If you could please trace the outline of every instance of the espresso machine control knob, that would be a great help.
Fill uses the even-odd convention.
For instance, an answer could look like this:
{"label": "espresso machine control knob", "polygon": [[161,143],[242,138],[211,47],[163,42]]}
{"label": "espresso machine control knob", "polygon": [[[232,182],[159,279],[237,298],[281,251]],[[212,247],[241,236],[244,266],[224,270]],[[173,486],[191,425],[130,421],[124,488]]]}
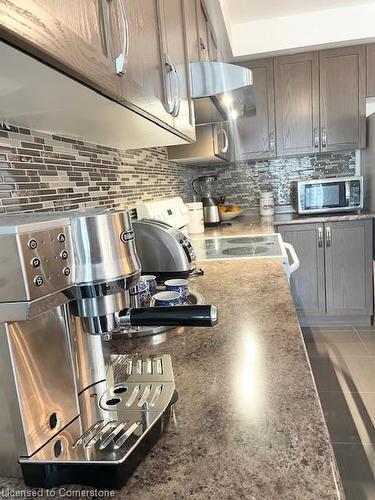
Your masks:
{"label": "espresso machine control knob", "polygon": [[64,250],[60,252],[60,258],[63,260],[67,260],[69,256],[69,254],[67,250]]}
{"label": "espresso machine control knob", "polygon": [[40,259],[36,257],[31,260],[31,264],[33,268],[38,268],[40,265]]}
{"label": "espresso machine control knob", "polygon": [[34,239],[30,239],[27,244],[30,249],[35,250],[37,248],[38,244],[36,240]]}
{"label": "espresso machine control knob", "polygon": [[34,284],[39,287],[43,285],[44,281],[43,277],[40,275],[39,275],[34,278]]}
{"label": "espresso machine control knob", "polygon": [[71,273],[71,269],[69,267],[65,267],[63,270],[63,274],[66,276],[69,276]]}

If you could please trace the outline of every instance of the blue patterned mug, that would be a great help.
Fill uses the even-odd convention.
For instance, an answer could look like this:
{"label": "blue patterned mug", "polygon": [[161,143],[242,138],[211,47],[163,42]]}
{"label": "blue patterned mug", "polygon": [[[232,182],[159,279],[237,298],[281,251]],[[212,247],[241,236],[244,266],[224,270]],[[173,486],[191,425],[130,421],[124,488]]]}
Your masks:
{"label": "blue patterned mug", "polygon": [[152,275],[142,275],[140,279],[148,283],[150,293],[152,295],[157,292],[156,291],[157,287],[157,283],[156,276]]}
{"label": "blue patterned mug", "polygon": [[172,291],[179,292],[182,298],[182,303],[183,303],[187,302],[189,294],[188,285],[188,280],[186,279],[171,279],[164,282],[165,286],[168,291]]}
{"label": "blue patterned mug", "polygon": [[151,300],[151,306],[160,307],[164,307],[175,306],[181,304],[181,296],[179,292],[171,291],[162,291],[164,292],[159,292],[154,295],[153,296]]}
{"label": "blue patterned mug", "polygon": [[148,282],[142,279],[142,276],[139,282],[135,286],[130,289],[130,295],[131,307],[147,307],[149,303],[150,297],[151,296]]}

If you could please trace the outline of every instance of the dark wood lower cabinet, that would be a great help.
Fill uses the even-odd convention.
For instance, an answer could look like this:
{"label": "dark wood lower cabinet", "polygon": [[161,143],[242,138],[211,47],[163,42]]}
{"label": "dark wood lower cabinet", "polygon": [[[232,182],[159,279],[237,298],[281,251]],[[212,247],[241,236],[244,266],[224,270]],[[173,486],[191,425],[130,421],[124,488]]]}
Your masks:
{"label": "dark wood lower cabinet", "polygon": [[326,313],[325,290],[324,267],[324,249],[323,224],[307,223],[309,224],[294,224],[281,226],[277,229],[281,234],[284,241],[293,245],[294,248],[300,261],[300,267],[291,277],[290,283],[292,293],[296,308],[298,313],[305,316],[322,316]]}
{"label": "dark wood lower cabinet", "polygon": [[326,297],[327,314],[333,316],[341,316],[372,315],[373,311],[372,276],[372,219],[362,221],[339,221],[325,224]]}
{"label": "dark wood lower cabinet", "polygon": [[291,276],[291,289],[298,315],[302,325],[331,325],[348,323],[369,324],[373,313],[372,243],[373,222],[371,219],[352,221],[336,221],[318,224],[314,223],[282,225],[277,228],[285,241],[291,243],[294,247],[300,260],[300,268]]}

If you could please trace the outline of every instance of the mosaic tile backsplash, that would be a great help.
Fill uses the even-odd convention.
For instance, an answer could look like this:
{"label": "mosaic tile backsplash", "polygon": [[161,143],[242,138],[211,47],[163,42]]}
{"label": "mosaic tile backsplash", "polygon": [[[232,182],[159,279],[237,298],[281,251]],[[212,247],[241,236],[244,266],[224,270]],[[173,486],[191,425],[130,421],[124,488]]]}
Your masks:
{"label": "mosaic tile backsplash", "polygon": [[219,193],[226,196],[226,202],[239,205],[243,207],[255,207],[259,205],[259,192],[264,191],[274,191],[276,205],[292,205],[295,200],[295,181],[316,178],[323,178],[350,175],[356,175],[356,152],[344,152],[346,153],[324,154],[294,158],[284,158],[261,161],[251,161],[237,162],[215,167],[195,167],[192,171],[197,176],[215,172],[219,177]]}
{"label": "mosaic tile backsplash", "polygon": [[165,148],[158,148],[123,151],[78,140],[14,127],[8,127],[0,124],[0,213],[71,209],[87,207],[133,208],[138,200],[154,200],[179,195],[186,201],[192,200],[190,169],[168,161]]}
{"label": "mosaic tile backsplash", "polygon": [[0,124],[0,213],[74,209],[86,207],[109,207],[134,208],[137,201],[159,199],[179,195],[186,201],[192,201],[191,180],[197,176],[216,172],[219,176],[219,192],[226,195],[228,203],[235,203],[244,207],[258,207],[259,192],[263,190],[274,190],[277,205],[290,205],[293,200],[293,180],[355,174],[355,152],[252,162],[240,162],[214,167],[187,167],[168,161],[165,148],[156,148],[124,151],[56,135],[5,126]]}

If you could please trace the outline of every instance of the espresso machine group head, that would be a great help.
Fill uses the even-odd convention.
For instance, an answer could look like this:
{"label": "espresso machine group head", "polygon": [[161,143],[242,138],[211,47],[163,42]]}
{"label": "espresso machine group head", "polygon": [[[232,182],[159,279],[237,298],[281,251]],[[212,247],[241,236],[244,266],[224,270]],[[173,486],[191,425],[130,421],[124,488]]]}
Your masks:
{"label": "espresso machine group head", "polygon": [[139,282],[141,267],[137,256],[131,219],[127,211],[92,210],[80,212],[3,216],[0,220],[0,394],[2,404],[0,411],[0,476],[22,475],[27,485],[49,487],[65,483],[89,484],[98,487],[119,488],[160,435],[176,397],[174,379],[170,357],[166,355],[104,355],[102,340],[122,326],[164,325],[213,326],[217,320],[216,306],[184,306],[172,308],[131,308],[130,291]]}

